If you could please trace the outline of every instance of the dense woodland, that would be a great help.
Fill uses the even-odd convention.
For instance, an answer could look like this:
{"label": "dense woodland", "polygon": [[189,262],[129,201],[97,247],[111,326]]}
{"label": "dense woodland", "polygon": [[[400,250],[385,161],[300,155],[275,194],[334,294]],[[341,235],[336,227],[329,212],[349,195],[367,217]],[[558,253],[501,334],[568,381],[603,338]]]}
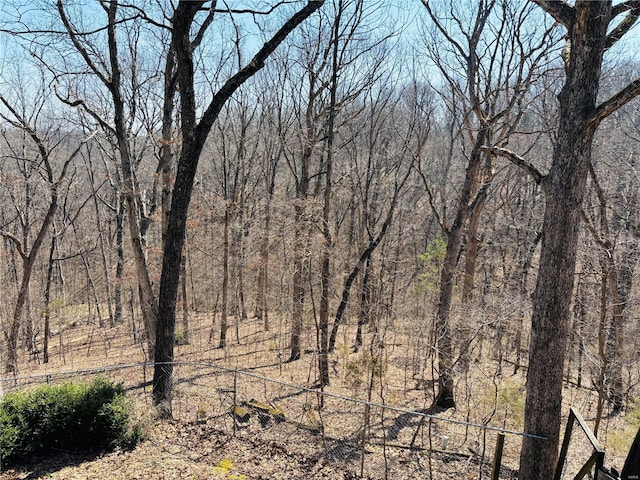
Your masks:
{"label": "dense woodland", "polygon": [[[638,396],[640,379],[638,298],[640,118],[638,44],[640,2],[434,0],[390,2],[371,0],[236,2],[10,0],[0,5],[0,188],[2,364],[6,375],[18,373],[20,351],[39,351],[47,363],[50,337],[61,327],[56,317],[66,306],[88,305],[89,317],[76,319],[108,328],[140,314],[141,324],[132,326],[150,361],[171,362],[176,338],[189,342],[189,316],[206,313],[212,322],[208,342],[222,348],[237,340],[234,327],[248,318],[260,318],[265,331],[276,330],[287,338],[285,361],[308,361],[313,350],[319,386],[331,385],[329,361],[346,325],[358,326],[347,344],[354,352],[392,339],[394,330],[410,336],[407,352],[415,359],[410,375],[437,381],[432,410],[456,406],[456,379],[488,358],[497,360],[501,373],[528,372],[525,430],[551,439],[545,448],[524,443],[520,478],[550,478],[559,437],[562,387],[564,381],[598,391],[598,417],[630,407]],[[156,367],[153,396],[162,415],[171,416],[171,368],[164,363]]]}

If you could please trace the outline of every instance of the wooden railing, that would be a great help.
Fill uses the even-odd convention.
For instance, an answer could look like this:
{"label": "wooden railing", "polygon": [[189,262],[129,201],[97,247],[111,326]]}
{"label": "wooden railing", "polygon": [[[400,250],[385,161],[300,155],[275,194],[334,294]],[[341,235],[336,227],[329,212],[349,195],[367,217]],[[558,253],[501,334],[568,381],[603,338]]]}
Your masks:
{"label": "wooden railing", "polygon": [[604,463],[604,459],[605,451],[603,447],[599,442],[588,425],[578,411],[573,407],[571,407],[560,454],[554,476],[554,480],[560,480],[562,475],[564,465],[568,450],[574,424],[576,420],[593,447],[592,455],[582,467],[574,478],[574,480],[579,480],[585,477],[588,473],[592,471],[595,465],[596,476],[602,470]]}

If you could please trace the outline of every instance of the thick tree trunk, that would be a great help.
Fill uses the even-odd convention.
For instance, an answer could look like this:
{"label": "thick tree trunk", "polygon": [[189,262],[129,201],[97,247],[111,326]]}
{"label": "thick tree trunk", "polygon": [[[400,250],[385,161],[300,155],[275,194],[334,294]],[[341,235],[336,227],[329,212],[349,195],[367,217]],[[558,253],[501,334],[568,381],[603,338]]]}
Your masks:
{"label": "thick tree trunk", "polygon": [[455,272],[462,234],[462,223],[452,229],[449,233],[447,246],[440,276],[440,285],[436,315],[434,325],[434,331],[438,362],[438,390],[432,406],[444,408],[450,408],[455,407],[453,370],[453,350],[450,323],[450,316]]}
{"label": "thick tree trunk", "polygon": [[483,125],[478,132],[465,174],[465,179],[458,203],[455,220],[447,233],[447,244],[440,276],[440,280],[437,309],[434,325],[434,331],[438,360],[438,391],[434,402],[434,406],[445,408],[455,407],[453,369],[453,350],[450,317],[456,268],[462,241],[462,235],[474,201],[473,197],[477,192],[478,179],[483,155],[481,149],[488,137],[488,126]]}
{"label": "thick tree trunk", "polygon": [[[471,307],[473,301],[475,285],[475,276],[479,254],[481,247],[481,240],[478,233],[480,219],[487,196],[486,189],[482,189],[477,198],[474,207],[469,216],[466,234],[466,250],[462,291],[462,300],[463,304]],[[457,343],[459,345],[460,357],[460,370],[466,372],[469,366],[472,348],[471,345],[474,326],[471,321],[464,321],[459,323],[459,337]],[[502,369],[502,347],[499,351],[500,357],[500,361],[499,368]],[[498,332],[503,332],[501,326],[498,326]],[[501,339],[501,334],[499,333],[497,337]]]}
{"label": "thick tree trunk", "polygon": [[551,168],[544,182],[546,201],[538,278],[533,296],[532,324],[525,410],[525,432],[546,437],[546,442],[529,437],[524,438],[520,461],[520,480],[539,480],[552,478],[558,454],[559,436],[561,426],[563,373],[568,334],[567,329],[573,290],[581,207],[586,187],[595,125],[592,121],[595,112],[601,67],[611,9],[611,2],[581,2],[575,8],[575,20],[570,32],[571,50],[570,61],[565,84],[559,96],[560,118]]}
{"label": "thick tree trunk", "polygon": [[467,246],[465,258],[465,265],[462,296],[463,302],[472,302],[475,284],[475,275],[476,267],[481,245],[481,240],[478,234],[480,219],[487,196],[485,190],[482,191],[481,197],[477,199],[475,207],[469,217],[467,232]]}

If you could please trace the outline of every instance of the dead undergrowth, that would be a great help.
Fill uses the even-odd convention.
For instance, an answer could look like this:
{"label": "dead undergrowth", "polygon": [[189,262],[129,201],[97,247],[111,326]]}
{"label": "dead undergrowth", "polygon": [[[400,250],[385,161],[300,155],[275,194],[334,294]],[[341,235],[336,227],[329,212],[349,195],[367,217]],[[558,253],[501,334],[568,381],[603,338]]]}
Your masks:
{"label": "dead undergrowth", "polygon": [[[322,400],[310,390],[295,390],[294,384],[311,389],[316,385],[316,356],[310,347],[300,361],[286,363],[288,339],[284,320],[272,321],[269,332],[257,318],[230,325],[228,347],[219,349],[211,315],[191,315],[188,344],[176,347],[176,360],[189,367],[177,366],[173,422],[154,421],[149,385],[153,370],[134,367],[117,370],[111,376],[126,385],[137,403],[141,421],[146,424],[147,439],[132,451],[118,451],[98,456],[61,451],[30,459],[0,474],[0,480],[17,479],[275,479],[426,478],[489,478],[496,434],[469,424],[521,431],[524,408],[524,379],[493,360],[490,346],[457,375],[458,408],[438,414],[447,422],[425,421],[408,411],[421,412],[430,405],[435,390],[428,357],[416,355],[416,339],[409,328],[396,327],[365,335],[365,346],[354,354],[350,341],[355,336],[355,326],[345,327],[330,360],[332,383],[326,390],[333,400]],[[61,319],[51,343],[49,364],[43,364],[39,355],[23,353],[17,384],[20,388],[52,379],[80,378],[106,366],[139,365],[148,360],[144,343],[134,335],[135,323],[125,323],[112,327]],[[228,413],[231,406],[251,399],[276,404],[286,413],[287,421],[280,425],[249,424],[238,427]],[[599,437],[606,447],[608,437],[617,440],[605,457],[608,465],[621,466],[628,447],[618,434],[625,428],[624,415],[605,419]],[[592,390],[573,386],[565,389],[566,406],[574,405],[589,421],[595,413],[596,396]],[[514,478],[520,442],[518,435],[507,435],[501,478]],[[584,439],[577,438],[572,447],[569,471],[590,454]],[[319,419],[329,427],[320,435],[307,427],[312,421],[309,412],[326,418]],[[307,330],[304,345],[315,345],[315,333]],[[386,405],[403,410],[373,410],[369,405]],[[366,443],[362,443],[362,424],[367,423]],[[5,382],[5,391],[12,388],[12,382]],[[350,402],[349,397],[365,403]]]}

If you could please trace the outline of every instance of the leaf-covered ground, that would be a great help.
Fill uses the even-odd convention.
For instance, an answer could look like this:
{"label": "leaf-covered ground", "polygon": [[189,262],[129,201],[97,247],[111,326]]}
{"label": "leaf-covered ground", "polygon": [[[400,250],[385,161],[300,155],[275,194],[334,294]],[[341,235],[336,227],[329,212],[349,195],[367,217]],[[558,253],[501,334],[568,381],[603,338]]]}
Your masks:
{"label": "leaf-covered ground", "polygon": [[[348,462],[331,461],[316,448],[305,449],[304,441],[283,436],[276,442],[266,437],[243,435],[235,437],[212,422],[198,423],[190,410],[181,421],[169,422],[146,420],[146,439],[131,451],[117,451],[95,456],[59,451],[28,459],[0,473],[0,480],[27,479],[99,479],[112,480],[199,479],[260,480],[333,479],[346,480],[359,478],[359,459]],[[285,364],[287,339],[282,328],[266,333],[259,321],[245,321],[240,326],[238,338],[234,337],[227,349],[218,349],[209,341],[210,319],[204,315],[200,318],[192,317],[191,344],[177,348],[177,357],[192,362],[204,361],[229,368],[243,369],[292,384],[310,386],[315,382],[315,357],[311,354],[305,355],[301,361]],[[25,377],[108,366],[134,364],[145,360],[144,345],[134,342],[126,324],[100,330],[93,326],[74,326],[59,329],[58,342],[52,342],[51,361],[44,365],[25,355],[19,373]],[[521,408],[523,378],[519,375],[508,377],[497,376],[495,362],[488,358],[477,360],[472,372],[475,376],[460,380],[458,391],[461,398],[458,409],[447,413],[452,419],[482,421],[487,409],[496,413],[490,422],[496,426],[519,429],[515,411]],[[432,397],[430,378],[414,377],[409,337],[393,334],[382,351],[383,378],[375,388],[381,393],[374,401],[417,410],[424,408]],[[374,460],[369,452],[365,457],[368,465],[389,461],[397,465],[410,464],[413,471],[402,478],[429,478],[428,468],[436,472],[432,478],[478,478],[479,469],[469,452],[478,447],[467,442],[461,444],[459,456],[429,457],[430,466],[405,449],[394,449],[389,458]],[[347,396],[365,397],[371,363],[365,348],[358,355],[351,352],[346,334],[332,358],[332,392]],[[620,466],[631,440],[620,435],[626,424],[623,416],[606,418],[601,428],[601,437],[608,443],[606,460],[609,465]],[[593,389],[571,387],[566,390],[565,404],[577,406],[591,425],[597,397]],[[206,384],[207,378],[198,378],[180,386],[184,391],[199,393],[215,391],[215,385]],[[578,444],[572,446],[572,455],[579,451],[587,459],[591,452],[583,439],[577,438]],[[514,395],[497,403],[495,381]],[[126,378],[131,370],[123,370],[121,379],[133,382],[148,382],[150,377]],[[487,447],[486,457],[489,468],[493,445]],[[514,472],[507,469],[500,478],[510,478]],[[517,456],[512,455],[508,463],[512,466],[517,464]],[[480,391],[483,381],[488,384],[488,393]],[[570,461],[580,464],[580,455],[574,455]],[[467,439],[467,433],[461,425],[459,434]],[[375,471],[375,478],[384,478],[384,473]],[[305,343],[313,344],[311,333]],[[508,440],[507,447],[514,448],[513,441]],[[32,384],[44,381],[38,376]],[[615,450],[613,439],[619,444]]]}
{"label": "leaf-covered ground", "polygon": [[68,452],[55,452],[25,460],[23,463],[1,473],[0,480],[29,479],[83,480],[87,479],[130,480],[190,479],[264,480],[279,479],[347,479],[356,478],[337,465],[328,465],[321,459],[288,452],[285,448],[270,442],[254,440],[228,438],[225,434],[204,424],[182,424],[171,422],[161,422],[153,426],[148,433],[149,438],[130,451],[116,451],[96,457]]}

